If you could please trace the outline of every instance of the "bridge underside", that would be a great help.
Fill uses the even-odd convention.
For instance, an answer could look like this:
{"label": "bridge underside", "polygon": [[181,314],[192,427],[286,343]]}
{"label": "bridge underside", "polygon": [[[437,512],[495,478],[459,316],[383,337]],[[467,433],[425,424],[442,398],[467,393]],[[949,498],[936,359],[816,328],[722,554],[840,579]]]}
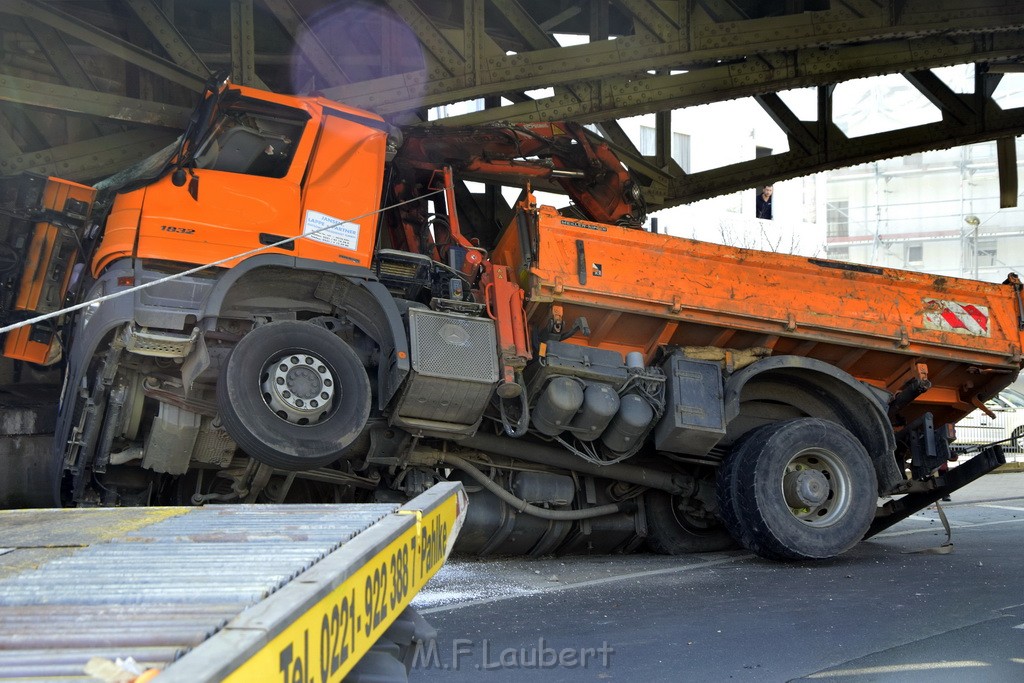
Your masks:
{"label": "bridge underside", "polygon": [[[572,119],[596,125],[640,180],[652,210],[756,186],[765,178],[780,180],[877,159],[989,140],[998,140],[1003,205],[1011,205],[1017,194],[1013,138],[1024,133],[1024,108],[1001,109],[991,97],[1003,74],[1020,70],[1024,46],[1024,6],[1017,0],[785,0],[386,0],[351,2],[300,0],[5,0],[0,10],[0,174],[32,170],[87,181],[102,177],[168,144],[176,136],[205,79],[214,71],[229,70],[234,82],[294,93],[322,92],[335,99],[378,112],[400,125],[426,120],[428,109],[465,100],[482,99],[483,109],[443,120],[460,125],[506,120]],[[689,175],[671,159],[670,111],[680,107],[752,96],[788,136],[789,151]],[[832,93],[837,83],[861,77],[900,73],[941,112],[941,122],[861,137],[847,137],[834,122]],[[622,117],[655,113],[656,154],[643,156],[616,121]],[[974,93],[956,93],[934,74],[932,68],[965,63],[975,64]],[[776,93],[806,87],[817,88],[816,119],[802,121]]]}

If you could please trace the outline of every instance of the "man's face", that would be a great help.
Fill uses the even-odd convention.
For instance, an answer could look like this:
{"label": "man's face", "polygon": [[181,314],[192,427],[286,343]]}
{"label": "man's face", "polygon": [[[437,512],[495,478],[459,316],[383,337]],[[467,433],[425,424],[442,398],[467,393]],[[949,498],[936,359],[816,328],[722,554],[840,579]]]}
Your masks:
{"label": "man's face", "polygon": [[773,191],[773,187],[771,186],[765,186],[763,189],[763,193],[766,197],[770,197],[772,195]]}

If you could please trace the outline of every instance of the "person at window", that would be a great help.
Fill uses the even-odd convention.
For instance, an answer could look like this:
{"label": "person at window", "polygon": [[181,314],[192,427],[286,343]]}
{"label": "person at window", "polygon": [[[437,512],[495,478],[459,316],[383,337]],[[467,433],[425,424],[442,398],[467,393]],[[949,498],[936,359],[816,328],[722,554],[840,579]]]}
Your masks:
{"label": "person at window", "polygon": [[762,190],[758,195],[756,201],[756,217],[760,219],[772,220],[772,204],[773,186],[769,184],[763,186]]}

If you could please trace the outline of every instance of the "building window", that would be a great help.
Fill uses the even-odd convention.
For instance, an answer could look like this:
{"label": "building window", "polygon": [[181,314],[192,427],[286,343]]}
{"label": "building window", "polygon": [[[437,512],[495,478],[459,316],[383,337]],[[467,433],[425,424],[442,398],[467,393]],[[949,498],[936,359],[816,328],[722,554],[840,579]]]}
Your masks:
{"label": "building window", "polygon": [[827,238],[849,237],[849,202],[846,200],[836,200],[827,202]]}
{"label": "building window", "polygon": [[905,263],[908,265],[919,265],[923,263],[923,244],[907,244],[905,247]]}
{"label": "building window", "polygon": [[755,158],[758,159],[772,155],[772,148],[760,146],[755,146]]}
{"label": "building window", "polygon": [[[686,172],[690,171],[690,135],[672,132],[671,137],[671,158]],[[657,155],[657,138],[656,129],[649,126],[640,126],[640,133],[638,149],[641,155],[652,157]]]}
{"label": "building window", "polygon": [[988,240],[980,240],[977,244],[977,265],[979,268],[992,267],[998,265],[997,254],[997,241],[993,239]]}
{"label": "building window", "polygon": [[690,136],[682,133],[672,133],[671,153],[672,157],[684,172],[690,173]]}
{"label": "building window", "polygon": [[656,139],[656,132],[655,128],[647,126],[640,126],[640,133],[638,150],[642,156],[655,156],[657,148]]}

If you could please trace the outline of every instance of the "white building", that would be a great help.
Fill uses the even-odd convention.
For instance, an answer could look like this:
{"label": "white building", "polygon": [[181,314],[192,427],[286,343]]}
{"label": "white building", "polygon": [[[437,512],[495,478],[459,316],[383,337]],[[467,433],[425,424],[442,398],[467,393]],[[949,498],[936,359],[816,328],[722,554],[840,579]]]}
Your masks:
{"label": "white building", "polygon": [[[894,158],[775,184],[773,222],[755,219],[755,198],[758,188],[655,213],[660,229],[671,234],[741,246],[980,279],[1001,282],[1009,271],[1024,271],[1024,207],[1000,209],[995,142]],[[788,149],[785,136],[751,99],[679,110],[673,114],[674,136],[684,136],[688,144],[673,143],[673,157],[680,150],[676,163],[693,172]],[[941,113],[899,75],[841,83],[834,92],[835,123],[851,137],[938,121]],[[1003,107],[1024,104],[1024,76],[1008,73],[993,97]],[[653,153],[653,117],[639,117],[622,122],[643,153]],[[973,65],[934,70],[957,93],[973,92]],[[814,120],[814,92],[809,90],[779,94],[803,120]],[[1018,161],[1024,160],[1024,143],[1017,139]]]}
{"label": "white building", "polygon": [[[830,258],[999,282],[1011,271],[1024,271],[1024,211],[1023,207],[1000,209],[995,142],[991,142],[886,160],[828,173],[827,190],[828,254]],[[1024,158],[1024,145],[1017,139],[1018,159]]]}

